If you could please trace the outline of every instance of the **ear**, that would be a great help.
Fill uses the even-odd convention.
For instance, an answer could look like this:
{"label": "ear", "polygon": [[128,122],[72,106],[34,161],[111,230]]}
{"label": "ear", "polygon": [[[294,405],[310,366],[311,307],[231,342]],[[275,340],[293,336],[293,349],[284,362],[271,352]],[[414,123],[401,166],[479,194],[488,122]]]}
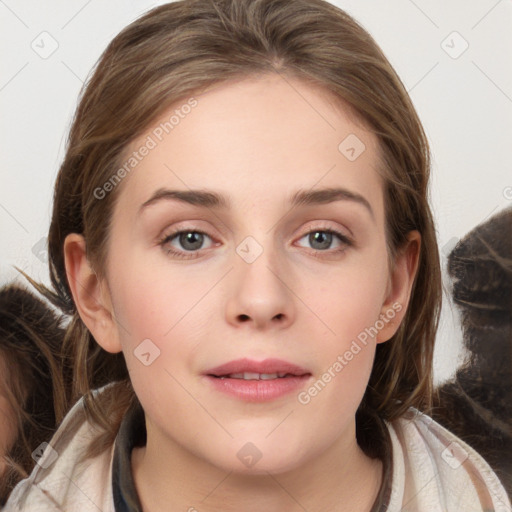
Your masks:
{"label": "ear", "polygon": [[121,347],[117,325],[114,315],[110,295],[106,281],[98,277],[87,258],[85,238],[81,235],[73,233],[67,236],[64,243],[64,251],[66,274],[71,292],[80,317],[100,346],[108,352],[116,353],[121,351]]}
{"label": "ear", "polygon": [[384,325],[379,331],[377,335],[376,342],[381,343],[390,339],[397,331],[406,313],[412,289],[418,266],[421,242],[421,234],[417,231],[411,231],[408,235],[408,240],[405,246],[399,251],[392,265],[384,302],[382,306],[381,313],[379,318]]}

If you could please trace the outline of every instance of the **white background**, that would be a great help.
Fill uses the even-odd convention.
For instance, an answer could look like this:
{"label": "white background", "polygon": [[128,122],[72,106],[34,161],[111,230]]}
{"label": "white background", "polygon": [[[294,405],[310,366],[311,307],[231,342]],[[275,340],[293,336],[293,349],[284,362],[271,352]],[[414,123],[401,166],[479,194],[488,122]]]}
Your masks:
{"label": "white background", "polygon": [[[376,39],[394,66],[410,93],[430,140],[433,157],[432,203],[437,224],[440,249],[444,264],[446,254],[456,241],[478,224],[512,203],[512,4],[512,0],[388,0],[339,0],[334,3],[354,16]],[[119,30],[148,9],[163,2],[112,0],[108,1],[92,0],[0,0],[0,31],[1,63],[0,86],[0,230],[0,284],[18,278],[13,266],[17,265],[37,279],[48,282],[46,262],[37,249],[48,231],[53,183],[62,158],[67,132],[81,86],[102,51]],[[462,359],[461,335],[456,312],[446,299],[437,344],[435,362],[437,381],[447,379]],[[51,49],[59,45],[51,56],[37,54]],[[468,49],[458,56],[467,43]]]}

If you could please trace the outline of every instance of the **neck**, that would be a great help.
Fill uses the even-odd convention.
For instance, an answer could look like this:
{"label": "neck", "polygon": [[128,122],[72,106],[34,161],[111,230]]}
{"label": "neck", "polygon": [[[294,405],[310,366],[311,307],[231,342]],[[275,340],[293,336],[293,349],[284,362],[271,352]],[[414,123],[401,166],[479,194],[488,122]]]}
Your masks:
{"label": "neck", "polygon": [[341,439],[327,451],[301,463],[299,467],[282,473],[245,474],[221,469],[198,457],[178,445],[166,442],[148,434],[148,441],[146,447],[136,448],[132,454],[132,470],[136,487],[143,507],[144,512],[156,512],[171,510],[181,510],[190,512],[235,511],[258,512],[263,510],[286,512],[369,511],[378,494],[382,477],[382,461],[368,458],[358,446],[354,435],[349,441]]}

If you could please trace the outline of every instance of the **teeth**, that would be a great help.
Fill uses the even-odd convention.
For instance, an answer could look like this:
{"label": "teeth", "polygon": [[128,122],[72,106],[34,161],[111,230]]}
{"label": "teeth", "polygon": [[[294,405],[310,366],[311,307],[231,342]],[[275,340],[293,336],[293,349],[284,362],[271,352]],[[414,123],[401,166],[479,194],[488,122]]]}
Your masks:
{"label": "teeth", "polygon": [[261,374],[249,372],[244,372],[242,376],[243,379],[246,380],[259,380]]}
{"label": "teeth", "polygon": [[248,380],[270,380],[284,377],[288,374],[285,372],[274,373],[268,374],[264,374],[248,372],[232,374],[222,377],[221,378],[229,377],[228,378]]}
{"label": "teeth", "polygon": [[274,374],[260,374],[259,378],[261,379],[259,380],[267,380],[274,379],[278,378],[278,374],[276,373],[272,373]]}

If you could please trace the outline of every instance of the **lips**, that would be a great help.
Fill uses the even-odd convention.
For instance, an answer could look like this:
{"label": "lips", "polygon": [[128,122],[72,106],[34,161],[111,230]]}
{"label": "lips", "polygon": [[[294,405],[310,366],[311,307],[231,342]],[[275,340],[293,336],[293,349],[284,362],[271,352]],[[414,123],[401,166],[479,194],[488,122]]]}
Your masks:
{"label": "lips", "polygon": [[248,359],[239,359],[208,370],[204,375],[206,382],[216,390],[242,401],[249,402],[264,402],[277,399],[300,389],[313,376],[306,369],[286,361],[275,359],[267,359],[263,361],[256,361]]}
{"label": "lips", "polygon": [[248,359],[238,359],[206,371],[206,374],[213,377],[224,378],[236,378],[248,380],[269,380],[275,378],[284,378],[290,376],[300,377],[311,374],[307,370],[289,362],[277,359],[267,359],[260,362]]}

